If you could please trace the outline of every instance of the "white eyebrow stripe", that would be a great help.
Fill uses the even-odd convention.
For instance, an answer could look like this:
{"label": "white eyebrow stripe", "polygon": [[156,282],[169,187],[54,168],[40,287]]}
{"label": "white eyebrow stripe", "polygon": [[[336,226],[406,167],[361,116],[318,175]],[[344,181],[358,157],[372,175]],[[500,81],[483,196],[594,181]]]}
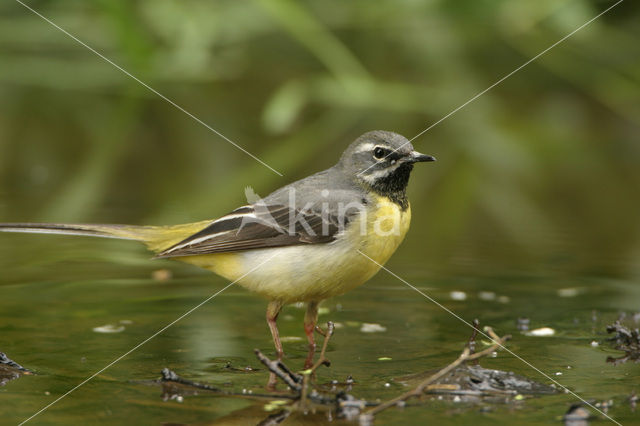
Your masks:
{"label": "white eyebrow stripe", "polygon": [[368,142],[370,143],[366,143],[360,146],[358,150],[355,151],[356,153],[368,151],[372,150],[372,149],[375,145],[374,143]]}

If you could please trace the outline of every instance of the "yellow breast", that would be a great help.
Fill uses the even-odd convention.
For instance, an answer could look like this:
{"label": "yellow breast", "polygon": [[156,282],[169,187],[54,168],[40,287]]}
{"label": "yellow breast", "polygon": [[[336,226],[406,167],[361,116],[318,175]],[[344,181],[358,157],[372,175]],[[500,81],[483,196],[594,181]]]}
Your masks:
{"label": "yellow breast", "polygon": [[409,205],[403,212],[400,206],[387,198],[378,196],[376,200],[376,207],[372,210],[367,222],[367,234],[360,250],[380,264],[384,264],[396,250],[404,238],[409,229],[411,217],[411,210]]}

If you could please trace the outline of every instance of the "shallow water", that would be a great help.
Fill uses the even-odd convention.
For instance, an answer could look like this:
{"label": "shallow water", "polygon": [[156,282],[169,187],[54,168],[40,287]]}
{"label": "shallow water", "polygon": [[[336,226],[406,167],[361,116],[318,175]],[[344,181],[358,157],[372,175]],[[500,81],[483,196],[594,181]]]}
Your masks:
{"label": "shallow water", "polygon": [[[7,425],[21,422],[225,286],[227,282],[208,273],[169,261],[149,261],[144,251],[127,242],[67,238],[3,235],[14,249],[2,252],[0,351],[38,374],[12,381],[0,388],[0,416]],[[632,282],[587,276],[556,278],[527,275],[474,278],[450,275],[445,279],[424,275],[419,264],[406,259],[393,259],[388,265],[390,269],[467,321],[478,317],[483,325],[492,325],[499,334],[514,334],[507,347],[588,401],[614,400],[609,414],[624,425],[640,422],[640,415],[632,411],[627,399],[638,386],[638,364],[611,365],[605,358],[622,354],[606,345],[605,327],[623,311],[637,311],[640,288]],[[260,402],[207,395],[185,396],[184,401],[162,401],[161,388],[145,382],[158,378],[162,368],[168,367],[185,378],[209,382],[225,389],[261,391],[267,375],[253,354],[254,347],[272,355],[272,344],[264,319],[265,302],[234,285],[157,336],[33,419],[33,424],[115,424],[139,421],[148,424],[171,423],[222,423],[255,424],[268,416]],[[318,381],[343,380],[350,375],[357,381],[351,394],[371,400],[390,398],[408,389],[393,378],[442,367],[456,358],[471,333],[469,327],[391,275],[381,272],[364,286],[344,296],[325,302],[321,322],[332,320],[340,325],[328,347],[332,367],[319,370]],[[530,397],[510,404],[474,404],[439,401],[383,412],[376,424],[418,424],[503,423],[520,424],[557,423],[576,398],[570,394]],[[306,350],[302,328],[303,308],[287,307],[279,320],[281,335],[286,337],[287,364],[301,369]],[[512,371],[547,384],[549,380],[502,350],[497,357],[480,360],[483,367]],[[518,317],[530,318],[530,328],[551,327],[557,331],[553,337],[526,337],[515,328]],[[322,423],[324,415],[306,417],[297,414],[288,424]],[[174,276],[165,282],[152,279],[152,272],[160,268],[169,268]],[[387,330],[371,333],[361,332],[362,323],[377,323]],[[116,333],[98,333],[92,329],[109,324],[125,329]],[[248,365],[259,371],[234,371],[224,367],[229,363],[241,370]],[[466,300],[452,300],[451,291],[465,292]],[[56,246],[44,259],[37,254]],[[602,343],[593,348],[592,340]]]}

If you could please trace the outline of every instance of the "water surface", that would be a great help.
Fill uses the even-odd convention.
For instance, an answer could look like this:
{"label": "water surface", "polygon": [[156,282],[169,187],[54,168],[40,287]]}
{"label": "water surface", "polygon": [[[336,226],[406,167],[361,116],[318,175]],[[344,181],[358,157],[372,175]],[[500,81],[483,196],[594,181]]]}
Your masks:
{"label": "water surface", "polygon": [[[226,285],[222,278],[173,262],[148,260],[144,251],[127,242],[2,234],[3,240],[15,247],[10,255],[4,251],[0,324],[0,350],[38,374],[12,381],[0,388],[0,414],[5,424],[19,423]],[[622,312],[636,310],[640,289],[632,282],[589,276],[553,278],[528,274],[477,278],[466,276],[433,277],[410,260],[394,259],[388,265],[390,269],[467,321],[478,317],[484,325],[491,325],[501,334],[514,334],[508,348],[589,401],[614,400],[609,413],[624,425],[639,421],[626,400],[637,387],[638,364],[611,365],[605,358],[622,354],[606,345],[605,327]],[[160,387],[145,383],[159,377],[160,370],[167,366],[185,378],[209,382],[228,390],[261,392],[267,374],[253,355],[254,347],[272,355],[271,337],[264,321],[265,302],[239,287],[233,286],[156,337],[35,418],[33,424],[119,424],[142,418],[145,424],[174,423],[257,423],[268,416],[260,402],[206,395],[186,396],[183,401],[163,401]],[[469,336],[469,327],[391,275],[381,272],[366,285],[346,295],[326,301],[320,321],[332,320],[340,325],[328,348],[332,366],[319,370],[319,382],[342,381],[351,374],[356,381],[352,394],[365,399],[388,399],[408,389],[394,378],[442,367],[456,358]],[[426,421],[457,425],[462,422],[535,424],[556,422],[576,400],[572,395],[561,394],[528,398],[515,404],[474,404],[432,401],[421,406],[389,410],[378,417],[378,424],[422,424]],[[305,310],[292,306],[284,309],[279,322],[289,366],[300,370],[307,350],[301,324]],[[544,383],[550,382],[512,355],[500,351],[496,358],[482,359],[482,366],[516,372]],[[552,327],[557,333],[550,337],[528,337],[515,328],[519,317],[530,318],[530,328]],[[152,278],[153,270],[168,268],[174,276],[165,282]],[[377,323],[387,331],[362,333],[361,323]],[[97,333],[94,328],[110,324],[125,330],[115,333]],[[290,418],[292,424],[317,421],[324,416]],[[49,257],[36,256],[47,247],[58,248]],[[466,300],[453,300],[451,291],[464,292]],[[241,371],[248,365],[258,371]]]}

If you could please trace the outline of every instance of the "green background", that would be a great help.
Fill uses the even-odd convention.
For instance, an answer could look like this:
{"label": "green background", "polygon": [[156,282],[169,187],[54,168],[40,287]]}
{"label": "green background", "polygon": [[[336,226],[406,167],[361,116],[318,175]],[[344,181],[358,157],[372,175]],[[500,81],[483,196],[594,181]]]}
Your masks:
{"label": "green background", "polygon": [[[346,146],[360,134],[373,129],[393,130],[411,138],[612,4],[604,1],[392,1],[312,2],[276,1],[108,1],[42,1],[30,3],[46,16],[285,175],[279,177],[18,4],[4,1],[0,11],[0,218],[5,221],[177,223],[216,217],[243,203],[245,185],[264,195],[284,184],[332,165]],[[638,273],[633,261],[639,254],[640,156],[640,52],[637,4],[625,2],[414,141],[416,148],[440,159],[416,172],[409,187],[415,218],[408,244],[420,244],[420,257],[431,270],[465,267],[497,268],[553,258],[575,269],[610,273]]]}

